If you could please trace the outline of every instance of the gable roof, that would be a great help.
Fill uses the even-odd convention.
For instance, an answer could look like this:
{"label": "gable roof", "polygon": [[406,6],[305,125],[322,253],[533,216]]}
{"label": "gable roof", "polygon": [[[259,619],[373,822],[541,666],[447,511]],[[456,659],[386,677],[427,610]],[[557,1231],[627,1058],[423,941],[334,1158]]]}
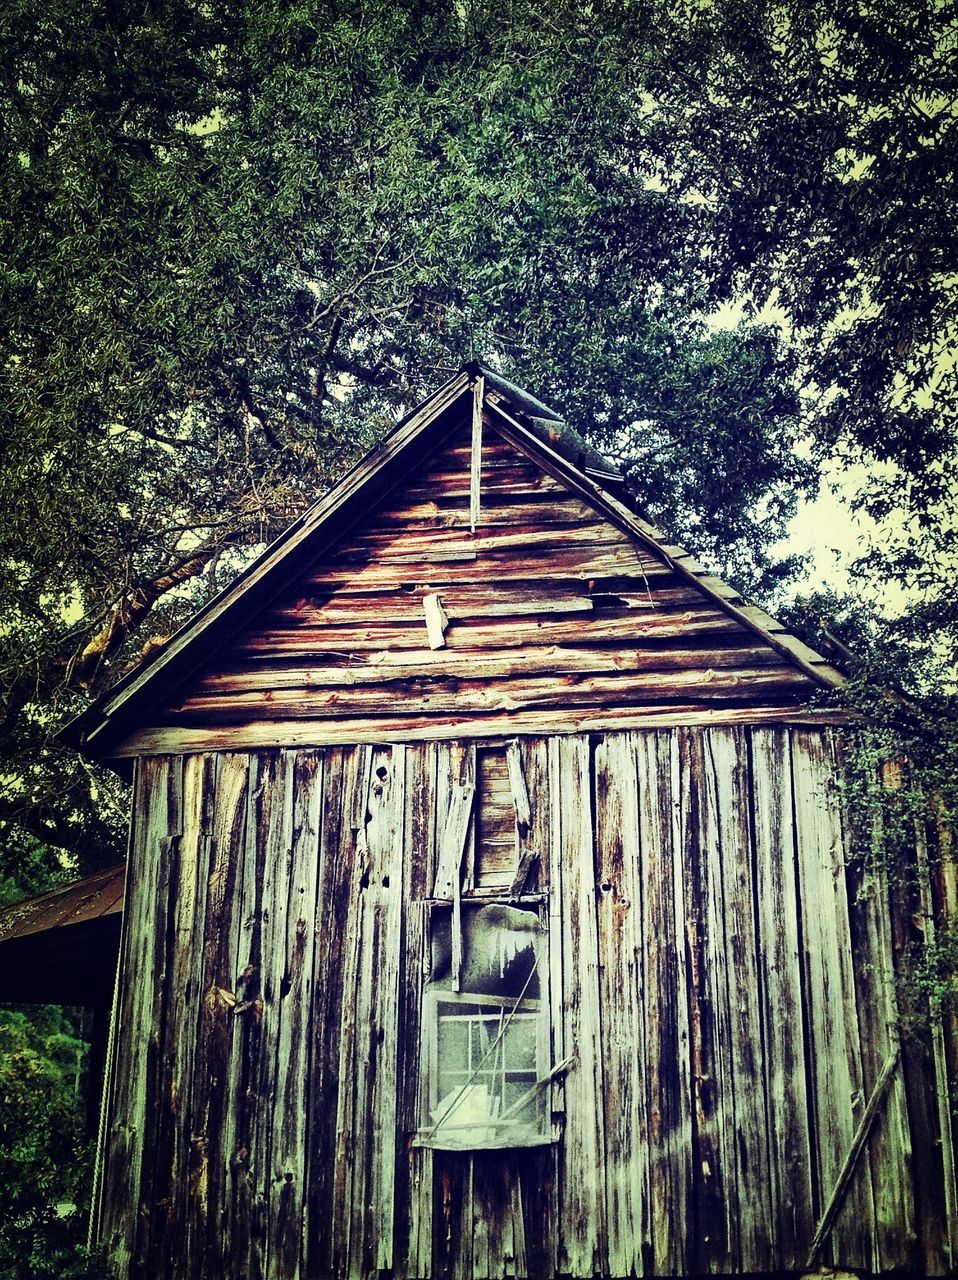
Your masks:
{"label": "gable roof", "polygon": [[833,688],[845,682],[840,672],[760,609],[745,602],[735,590],[713,576],[682,547],[672,543],[631,509],[622,475],[548,406],[477,361],[467,364],[394,427],[333,488],[304,511],[253,563],[181,628],[164,647],[125,676],[62,731],[63,740],[94,755],[103,755],[187,680],[251,618],[297,578],[306,565],[362,521],[374,503],[403,482],[444,439],[452,423],[460,423],[466,406],[487,414],[501,436],[632,539],[667,563],[675,574],[687,580],[738,623],[756,635],[811,680],[814,688]]}

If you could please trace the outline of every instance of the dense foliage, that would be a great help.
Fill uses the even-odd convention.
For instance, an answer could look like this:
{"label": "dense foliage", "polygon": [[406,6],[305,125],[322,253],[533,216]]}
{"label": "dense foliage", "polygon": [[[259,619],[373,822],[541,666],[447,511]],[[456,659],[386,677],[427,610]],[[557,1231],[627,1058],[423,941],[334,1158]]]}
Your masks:
{"label": "dense foliage", "polygon": [[50,1277],[91,1276],[96,1265],[83,1255],[93,1151],[84,1139],[82,1118],[87,1054],[85,1013],[49,1007],[26,1007],[16,1010],[0,1010],[0,1186],[3,1190],[3,1212],[0,1216],[0,1279],[5,1280],[46,1280]]}
{"label": "dense foliage", "polygon": [[[0,17],[2,403],[0,409],[0,689],[0,869],[4,893],[39,889],[64,872],[63,855],[86,870],[118,857],[125,805],[116,780],[56,746],[54,730],[183,619],[397,417],[466,358],[481,355],[544,397],[624,465],[647,513],[765,600],[800,569],[779,551],[796,500],[841,470],[846,498],[874,520],[855,585],[892,580],[908,589],[909,609],[891,618],[839,597],[800,599],[790,620],[833,651],[858,654],[854,696],[887,726],[875,758],[907,746],[947,814],[955,808],[954,673],[958,652],[955,317],[958,312],[958,30],[954,0],[591,0],[406,0],[227,0],[212,6],[196,0],[8,0]],[[13,1018],[0,1024],[5,1046],[58,1117],[63,1082],[35,1024]],[[18,1154],[24,1195],[45,1188],[74,1134],[55,1119],[46,1139],[34,1125]]]}

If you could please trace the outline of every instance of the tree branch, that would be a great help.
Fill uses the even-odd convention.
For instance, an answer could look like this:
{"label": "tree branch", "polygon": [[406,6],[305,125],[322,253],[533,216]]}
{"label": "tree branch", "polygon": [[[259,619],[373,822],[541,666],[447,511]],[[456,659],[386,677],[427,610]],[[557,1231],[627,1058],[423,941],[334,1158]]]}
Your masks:
{"label": "tree branch", "polygon": [[112,612],[106,623],[91,639],[67,670],[67,683],[69,687],[84,691],[89,691],[106,662],[141,625],[157,600],[175,587],[197,576],[202,572],[221,545],[220,540],[211,540],[191,552],[165,572],[135,588],[124,596]]}

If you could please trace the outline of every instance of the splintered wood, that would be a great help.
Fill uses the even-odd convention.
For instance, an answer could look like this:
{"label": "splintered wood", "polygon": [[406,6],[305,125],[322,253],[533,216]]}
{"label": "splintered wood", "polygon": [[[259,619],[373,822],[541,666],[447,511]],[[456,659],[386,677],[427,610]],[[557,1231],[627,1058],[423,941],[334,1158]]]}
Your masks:
{"label": "splintered wood", "polygon": [[427,732],[437,738],[499,736],[695,722],[696,716],[731,720],[760,710],[798,714],[817,684],[809,675],[732,611],[702,588],[507,441],[477,408],[407,480],[321,551],[268,607],[251,617],[205,667],[118,748],[118,754],[414,740]]}
{"label": "splintered wood", "polygon": [[[828,730],[721,726],[527,738],[489,748],[466,741],[149,758],[138,765],[123,941],[123,971],[107,1102],[103,1190],[96,1218],[121,1280],[232,1275],[271,1280],[574,1278],[796,1272],[810,1255],[835,1268],[948,1272],[947,1172],[954,1168],[946,1052],[896,1043],[896,976],[915,911],[904,901],[892,913],[881,871],[862,869],[838,789],[842,758]],[[527,866],[540,926],[542,995],[550,1017],[540,1019],[535,1069],[551,1103],[545,1146],[483,1151],[428,1150],[415,1142],[430,1086],[430,920],[470,897],[481,901],[484,875],[506,901],[517,866]],[[496,840],[509,841],[511,864],[496,869]],[[937,911],[925,860],[924,902]]]}

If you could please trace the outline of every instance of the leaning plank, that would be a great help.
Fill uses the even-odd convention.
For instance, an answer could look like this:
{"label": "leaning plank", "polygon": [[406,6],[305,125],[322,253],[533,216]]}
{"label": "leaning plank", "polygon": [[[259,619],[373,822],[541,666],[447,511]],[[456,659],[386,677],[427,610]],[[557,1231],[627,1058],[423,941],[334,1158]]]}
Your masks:
{"label": "leaning plank", "polygon": [[475,793],[475,785],[452,783],[449,802],[440,846],[439,863],[433,888],[433,898],[452,901],[461,882],[463,856],[468,836]]}
{"label": "leaning plank", "polygon": [[531,803],[523,770],[521,750],[516,739],[507,744],[506,759],[511,792],[515,810],[515,819],[518,826],[528,828],[531,824]]}
{"label": "leaning plank", "polygon": [[806,1269],[811,1270],[814,1266],[823,1244],[827,1238],[851,1182],[852,1177],[882,1108],[894,1073],[897,1069],[900,1057],[900,1046],[896,1043],[882,1068],[866,1107],[861,1117],[856,1133],[837,1180],[828,1197],[819,1223],[814,1234],[806,1262]]}
{"label": "leaning plank", "polygon": [[440,597],[436,593],[425,594],[422,601],[430,650],[437,650],[445,647],[445,633],[449,620],[444,610]]}

